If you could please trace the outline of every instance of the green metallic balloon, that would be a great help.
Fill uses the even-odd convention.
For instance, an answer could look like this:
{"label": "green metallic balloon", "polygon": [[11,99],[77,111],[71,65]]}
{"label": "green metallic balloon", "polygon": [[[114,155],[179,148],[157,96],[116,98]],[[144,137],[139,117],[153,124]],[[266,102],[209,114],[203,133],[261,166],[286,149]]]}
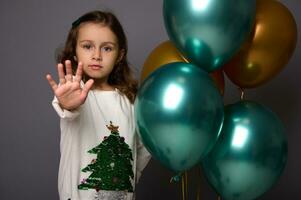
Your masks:
{"label": "green metallic balloon", "polygon": [[135,110],[136,123],[139,134],[145,146],[155,159],[159,160],[163,165],[175,172],[180,172],[188,169],[199,163],[202,158],[211,150],[217,140],[223,121],[223,103],[219,92],[209,74],[198,67],[188,63],[177,62],[164,65],[156,70],[144,80],[138,92],[134,106]]}
{"label": "green metallic balloon", "polygon": [[170,39],[184,56],[191,62],[209,72],[213,71],[219,68],[229,60],[240,47],[251,32],[255,17],[256,11],[256,0],[164,0],[163,11],[165,26]]}
{"label": "green metallic balloon", "polygon": [[218,141],[213,149],[204,159],[202,163],[203,169],[209,182],[222,197],[224,200],[252,200],[258,198],[275,184],[282,172],[285,166],[287,159],[287,139],[284,133],[284,128],[281,122],[275,114],[265,107],[257,103],[249,101],[242,101],[235,104],[226,106],[225,109],[225,118],[222,130]]}

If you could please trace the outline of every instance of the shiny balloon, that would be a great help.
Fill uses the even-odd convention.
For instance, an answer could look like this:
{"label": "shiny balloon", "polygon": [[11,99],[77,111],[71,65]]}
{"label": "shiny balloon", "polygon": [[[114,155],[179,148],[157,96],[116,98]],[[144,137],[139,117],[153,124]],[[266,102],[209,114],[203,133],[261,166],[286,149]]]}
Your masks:
{"label": "shiny balloon", "polygon": [[191,62],[197,65],[203,69],[209,72],[213,71],[219,68],[229,60],[240,47],[251,31],[255,17],[256,0],[169,0],[164,0],[163,11],[165,26],[170,39],[184,56]]}
{"label": "shiny balloon", "polygon": [[166,64],[174,62],[186,62],[186,60],[176,48],[170,41],[166,41],[161,43],[156,47],[154,48],[146,59],[145,61],[142,69],[140,78],[141,82],[145,79],[154,71],[160,67]]}
{"label": "shiny balloon", "polygon": [[198,67],[191,64],[179,62],[164,65],[150,75],[142,84],[138,92],[134,106],[135,110],[136,126],[143,143],[155,159],[159,160],[163,165],[175,172],[180,172],[189,169],[199,162],[211,149],[217,140],[223,121],[223,104],[221,96],[208,73]]}
{"label": "shiny balloon", "polygon": [[297,26],[293,16],[290,12],[280,1],[274,0],[257,0],[256,22],[252,34],[239,51],[224,67],[224,71],[233,83],[242,88],[252,88],[257,87],[267,82],[278,74],[288,62],[293,53],[296,46],[297,38]]}
{"label": "shiny balloon", "polygon": [[[152,51],[147,58],[143,66],[140,78],[141,83],[145,78],[146,78],[154,71],[160,67],[166,64],[174,62],[184,62],[188,63],[187,59],[182,55],[170,41],[166,41],[160,44],[154,49]],[[224,79],[223,71],[221,70],[216,70],[210,74],[219,90],[222,95],[224,94],[224,90],[225,86]]]}
{"label": "shiny balloon", "polygon": [[249,101],[242,101],[235,104],[226,106],[225,109],[225,118],[222,130],[218,141],[211,152],[204,158],[202,163],[205,174],[208,180],[218,193],[226,200],[253,200],[260,196],[273,186],[280,176],[285,166],[287,159],[287,139],[284,133],[284,128],[281,122],[275,114],[265,107],[257,103]]}

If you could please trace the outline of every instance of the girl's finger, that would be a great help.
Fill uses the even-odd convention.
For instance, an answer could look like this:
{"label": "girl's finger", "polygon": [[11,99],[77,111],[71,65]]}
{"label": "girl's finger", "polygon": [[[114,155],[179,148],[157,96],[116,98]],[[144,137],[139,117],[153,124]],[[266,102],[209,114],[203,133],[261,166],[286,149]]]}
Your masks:
{"label": "girl's finger", "polygon": [[54,92],[55,92],[58,87],[58,86],[54,80],[52,78],[50,74],[47,74],[46,76],[46,80],[47,79],[49,84]]}
{"label": "girl's finger", "polygon": [[72,82],[73,77],[72,72],[71,61],[70,60],[66,60],[65,62],[66,72],[66,80]]}
{"label": "girl's finger", "polygon": [[60,63],[57,65],[58,71],[59,80],[60,84],[62,84],[66,83],[66,81],[63,67],[64,67],[62,63]]}
{"label": "girl's finger", "polygon": [[75,81],[80,82],[82,78],[83,69],[83,65],[80,61],[78,64],[78,65],[75,78]]}
{"label": "girl's finger", "polygon": [[84,86],[82,92],[81,96],[84,100],[87,96],[89,91],[93,85],[94,81],[95,80],[91,79],[87,81]]}

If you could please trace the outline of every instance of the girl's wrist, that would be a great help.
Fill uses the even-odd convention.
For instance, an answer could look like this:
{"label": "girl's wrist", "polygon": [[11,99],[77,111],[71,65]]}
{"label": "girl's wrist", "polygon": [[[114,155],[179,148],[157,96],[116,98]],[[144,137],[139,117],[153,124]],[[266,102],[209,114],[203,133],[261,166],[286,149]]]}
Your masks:
{"label": "girl's wrist", "polygon": [[63,109],[68,110],[66,111],[72,112],[76,110],[78,108],[76,107],[69,107],[65,106],[59,102],[59,106]]}

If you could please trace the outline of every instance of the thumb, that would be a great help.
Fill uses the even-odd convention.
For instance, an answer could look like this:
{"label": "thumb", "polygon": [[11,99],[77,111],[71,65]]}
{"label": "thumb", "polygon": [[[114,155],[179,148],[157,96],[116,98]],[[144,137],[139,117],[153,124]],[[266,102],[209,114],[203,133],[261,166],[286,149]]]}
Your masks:
{"label": "thumb", "polygon": [[91,79],[87,81],[84,86],[82,90],[81,96],[84,100],[86,98],[90,89],[92,88],[94,81],[95,80]]}

